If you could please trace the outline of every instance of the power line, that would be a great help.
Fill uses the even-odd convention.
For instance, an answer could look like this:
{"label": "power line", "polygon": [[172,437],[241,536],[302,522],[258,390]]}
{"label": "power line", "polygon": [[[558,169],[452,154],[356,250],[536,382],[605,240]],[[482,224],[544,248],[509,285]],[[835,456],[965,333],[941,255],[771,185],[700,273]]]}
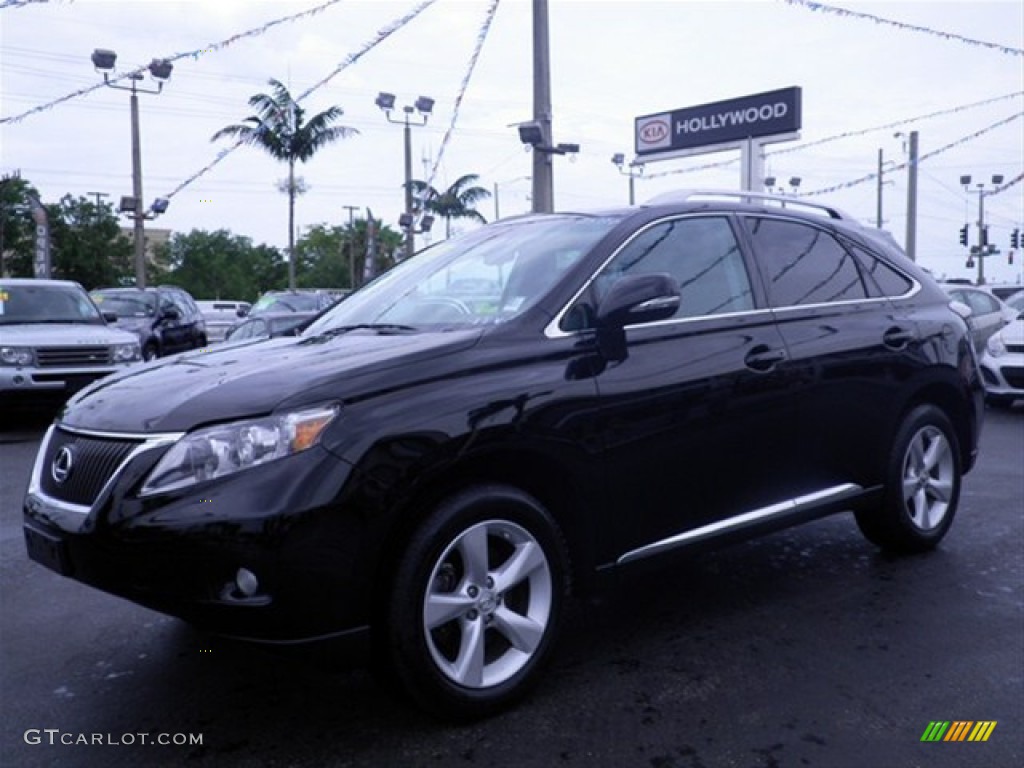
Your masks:
{"label": "power line", "polygon": [[[326,0],[328,1],[305,11],[276,19],[221,41],[190,51],[162,57],[165,61],[172,62],[187,58],[197,59],[200,55],[225,48],[243,39],[263,34],[273,27],[318,13],[331,6],[336,4],[342,0]],[[145,69],[144,67],[115,76],[111,76],[104,81],[73,92],[17,115],[0,119],[0,124],[19,122],[27,116],[49,109],[56,105],[85,95],[101,88],[108,84],[131,78]],[[24,0],[31,3],[36,0]]]}

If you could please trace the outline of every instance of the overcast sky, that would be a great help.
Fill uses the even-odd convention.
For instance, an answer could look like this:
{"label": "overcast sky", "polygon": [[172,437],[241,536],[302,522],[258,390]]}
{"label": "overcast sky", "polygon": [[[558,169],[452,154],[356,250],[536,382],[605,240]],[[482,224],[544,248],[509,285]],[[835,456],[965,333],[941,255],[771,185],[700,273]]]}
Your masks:
{"label": "overcast sky", "polygon": [[[766,174],[783,181],[800,176],[802,192],[848,184],[875,171],[879,148],[895,164],[906,160],[904,134],[918,130],[922,160],[919,180],[918,260],[940,275],[971,278],[957,232],[968,221],[975,243],[978,193],[965,194],[958,178],[968,174],[991,190],[994,173],[1012,180],[1024,173],[1024,118],[1024,79],[1024,4],[1019,2],[838,2],[834,7],[898,22],[898,26],[813,8],[811,3],[668,0],[549,0],[554,141],[581,144],[577,159],[555,158],[555,209],[591,208],[627,202],[628,182],[609,161],[616,151],[632,157],[634,117],[793,86],[803,89],[802,138],[769,148]],[[162,95],[140,97],[145,201],[165,196],[231,145],[209,141],[218,129],[252,114],[246,100],[276,77],[298,95],[322,80],[420,3],[415,1],[343,0],[314,15],[287,22],[214,51],[209,46],[321,4],[325,0],[73,0],[0,8],[0,172],[17,171],[39,189],[46,203],[66,194],[105,193],[111,202],[131,193],[129,95],[106,87],[11,121],[19,115],[102,81],[88,59],[94,47],[116,50],[120,72],[178,53],[199,52],[177,62]],[[429,125],[413,130],[414,177],[426,178],[440,148],[490,0],[439,0],[302,102],[312,113],[337,104],[359,135],[330,146],[299,170],[309,188],[297,205],[297,226],[346,222],[350,205],[368,208],[395,228],[403,205],[402,128],[388,123],[373,101],[379,90],[395,92],[401,106],[424,94],[437,100]],[[532,116],[531,2],[501,0],[433,186],[443,188],[462,175],[475,172],[490,191],[498,184],[501,216],[529,211],[531,160],[511,126]],[[287,170],[254,148],[242,147],[174,196],[168,212],[154,224],[181,232],[220,229],[283,248],[287,242],[287,201],[275,186]],[[649,163],[636,185],[638,201],[677,187],[738,188],[739,162],[723,168],[666,174],[739,157],[722,154]],[[1010,231],[1024,225],[1024,182],[984,200],[991,240],[1004,252],[986,261],[986,275],[999,281],[1021,282],[1021,253],[1007,265]],[[873,225],[876,217],[876,183],[870,180],[818,197]],[[903,243],[906,230],[907,172],[893,171],[884,187],[884,225]],[[480,207],[487,219],[494,218],[493,199]],[[845,134],[854,135],[801,149],[802,145]],[[975,41],[912,30],[911,25]]]}

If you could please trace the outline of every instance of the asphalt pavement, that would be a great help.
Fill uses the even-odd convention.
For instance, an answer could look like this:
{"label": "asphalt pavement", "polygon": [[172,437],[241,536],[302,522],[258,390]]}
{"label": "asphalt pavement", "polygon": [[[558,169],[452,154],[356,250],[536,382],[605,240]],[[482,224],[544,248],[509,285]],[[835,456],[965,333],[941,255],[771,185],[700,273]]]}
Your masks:
{"label": "asphalt pavement", "polygon": [[[6,426],[0,440],[0,766],[261,766],[272,767],[539,766],[689,768],[817,766],[827,768],[1017,768],[1024,758],[1024,407],[1014,411],[988,411],[979,466],[966,478],[959,516],[938,551],[909,559],[884,556],[860,537],[850,515],[842,515],[682,562],[668,570],[631,577],[600,601],[572,604],[564,638],[548,675],[534,695],[506,714],[466,726],[440,723],[394,698],[366,672],[316,660],[283,657],[205,636],[185,624],[58,576],[27,560],[21,529],[21,499],[43,427],[39,421]],[[932,722],[995,722],[986,741],[921,741]]]}

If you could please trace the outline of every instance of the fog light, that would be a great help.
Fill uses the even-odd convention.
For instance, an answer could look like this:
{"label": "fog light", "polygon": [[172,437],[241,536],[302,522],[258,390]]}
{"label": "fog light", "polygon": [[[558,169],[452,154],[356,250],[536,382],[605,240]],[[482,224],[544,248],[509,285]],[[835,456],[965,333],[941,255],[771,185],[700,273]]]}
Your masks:
{"label": "fog light", "polygon": [[246,568],[239,568],[236,574],[235,584],[238,592],[247,597],[251,597],[256,594],[259,588],[259,583],[255,574]]}

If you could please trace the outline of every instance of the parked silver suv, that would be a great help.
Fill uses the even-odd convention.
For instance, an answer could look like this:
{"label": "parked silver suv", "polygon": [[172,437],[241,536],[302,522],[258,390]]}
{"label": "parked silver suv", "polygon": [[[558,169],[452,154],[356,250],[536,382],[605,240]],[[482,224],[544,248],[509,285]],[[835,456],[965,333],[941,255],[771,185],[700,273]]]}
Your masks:
{"label": "parked silver suv", "polygon": [[16,401],[62,401],[93,381],[141,360],[139,342],[134,334],[107,326],[107,321],[81,285],[73,281],[6,278],[0,280],[0,396],[4,410],[14,407]]}

